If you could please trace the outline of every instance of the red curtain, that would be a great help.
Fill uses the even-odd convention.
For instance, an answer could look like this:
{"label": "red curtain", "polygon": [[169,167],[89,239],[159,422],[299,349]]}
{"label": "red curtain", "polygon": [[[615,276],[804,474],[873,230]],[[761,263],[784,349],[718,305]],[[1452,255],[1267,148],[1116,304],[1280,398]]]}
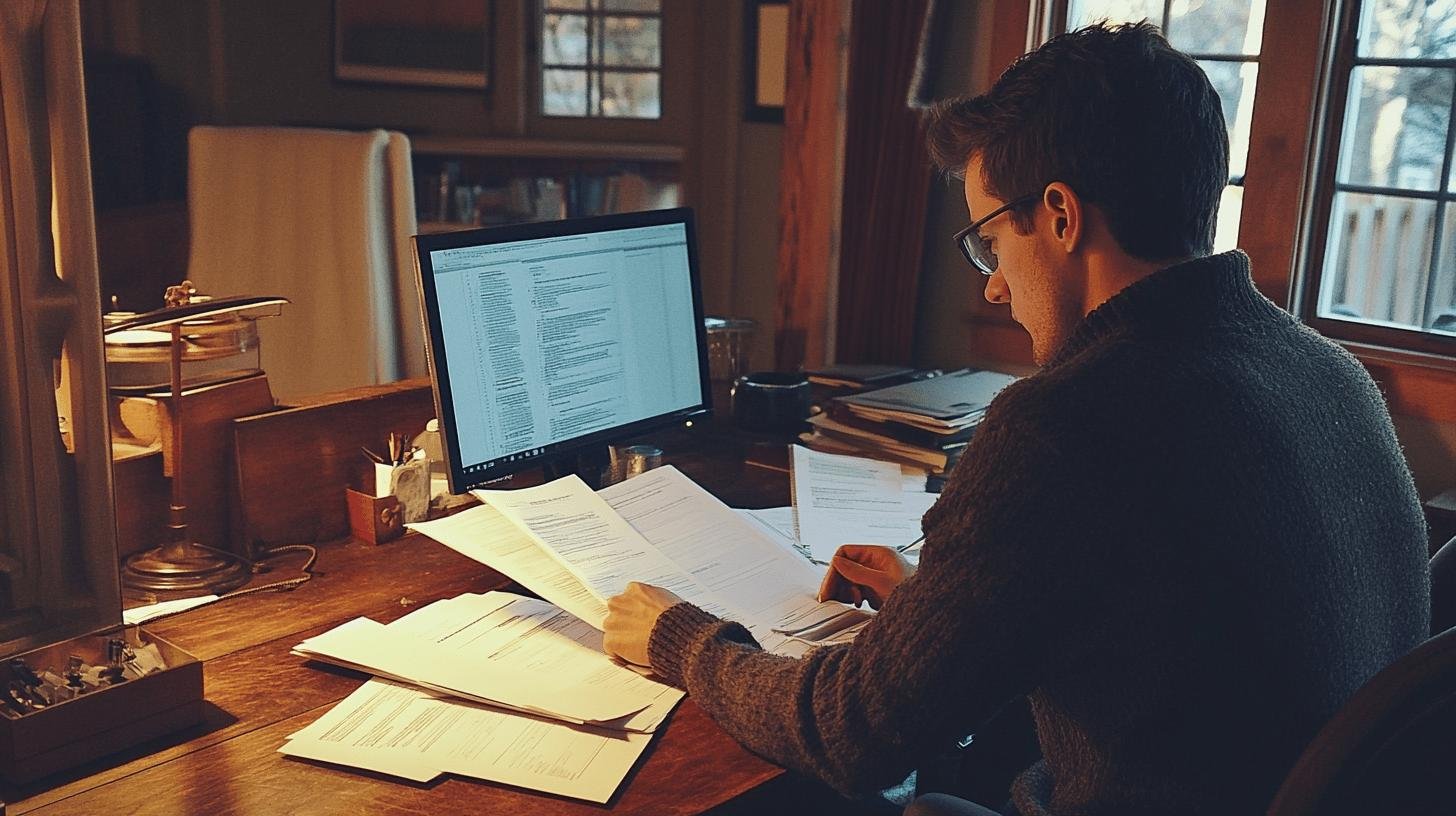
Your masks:
{"label": "red curtain", "polygon": [[922,24],[930,0],[855,0],[852,15],[842,196],[840,259],[835,355],[837,362],[910,362],[929,188],[933,173],[924,146],[923,126],[919,112],[907,106],[907,97],[918,55]]}

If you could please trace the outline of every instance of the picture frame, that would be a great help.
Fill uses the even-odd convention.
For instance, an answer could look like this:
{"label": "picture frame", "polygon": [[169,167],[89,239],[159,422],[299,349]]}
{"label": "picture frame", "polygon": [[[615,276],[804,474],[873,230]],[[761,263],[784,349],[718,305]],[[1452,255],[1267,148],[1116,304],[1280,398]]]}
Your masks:
{"label": "picture frame", "polygon": [[395,0],[333,0],[333,74],[340,81],[481,91],[488,88],[493,17],[492,0],[437,0],[424,4],[400,3]]}
{"label": "picture frame", "polygon": [[749,0],[745,4],[745,95],[744,118],[749,121],[780,123],[784,122],[789,6],[787,0]]}

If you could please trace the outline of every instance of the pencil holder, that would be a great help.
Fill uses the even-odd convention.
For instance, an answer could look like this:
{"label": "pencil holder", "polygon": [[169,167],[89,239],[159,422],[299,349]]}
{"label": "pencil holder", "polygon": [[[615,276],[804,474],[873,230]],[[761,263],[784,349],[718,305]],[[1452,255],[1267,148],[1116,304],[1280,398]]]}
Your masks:
{"label": "pencil holder", "polygon": [[357,540],[372,544],[381,544],[399,537],[403,532],[403,513],[399,500],[392,495],[374,496],[358,491],[346,488],[346,498],[351,534]]}

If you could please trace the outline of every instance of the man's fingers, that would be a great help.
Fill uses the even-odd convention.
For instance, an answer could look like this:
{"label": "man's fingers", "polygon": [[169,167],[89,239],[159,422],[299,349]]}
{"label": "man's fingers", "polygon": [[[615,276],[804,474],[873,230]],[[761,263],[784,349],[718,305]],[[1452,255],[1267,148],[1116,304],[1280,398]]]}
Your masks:
{"label": "man's fingers", "polygon": [[884,573],[880,571],[864,565],[837,553],[831,560],[831,569],[837,572],[850,582],[857,585],[871,586],[884,579]]}

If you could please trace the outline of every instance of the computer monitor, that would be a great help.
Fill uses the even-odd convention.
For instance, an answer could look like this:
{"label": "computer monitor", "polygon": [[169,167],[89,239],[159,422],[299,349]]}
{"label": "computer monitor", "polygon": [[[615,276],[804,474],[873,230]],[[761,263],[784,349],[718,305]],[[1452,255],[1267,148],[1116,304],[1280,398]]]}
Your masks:
{"label": "computer monitor", "polygon": [[436,406],[452,491],[458,493],[523,469],[604,451],[606,445],[706,414],[710,408],[708,366],[692,211],[683,208],[417,236],[415,241]]}

